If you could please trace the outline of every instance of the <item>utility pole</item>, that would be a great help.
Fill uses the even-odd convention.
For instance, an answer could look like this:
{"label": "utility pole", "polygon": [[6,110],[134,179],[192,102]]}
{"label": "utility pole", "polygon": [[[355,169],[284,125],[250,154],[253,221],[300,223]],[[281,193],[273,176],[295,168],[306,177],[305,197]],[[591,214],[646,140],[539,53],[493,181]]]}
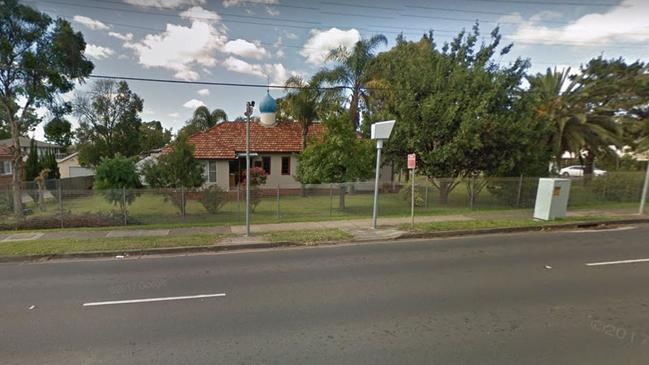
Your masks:
{"label": "utility pole", "polygon": [[246,109],[245,116],[247,117],[246,128],[246,199],[245,214],[246,236],[250,236],[250,127],[251,117],[253,113],[254,109],[255,101],[250,101],[246,103]]}

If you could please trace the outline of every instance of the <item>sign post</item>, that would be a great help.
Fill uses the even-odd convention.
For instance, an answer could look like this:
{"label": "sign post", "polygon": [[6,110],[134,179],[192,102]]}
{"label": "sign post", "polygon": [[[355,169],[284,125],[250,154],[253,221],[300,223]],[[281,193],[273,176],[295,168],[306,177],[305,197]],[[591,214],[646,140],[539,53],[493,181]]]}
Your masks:
{"label": "sign post", "polygon": [[408,154],[407,159],[407,166],[411,171],[411,181],[412,185],[411,200],[411,228],[414,228],[414,218],[415,196],[415,180],[416,158],[416,154]]}
{"label": "sign post", "polygon": [[378,203],[378,196],[379,186],[380,170],[381,152],[384,140],[388,140],[391,134],[395,121],[389,121],[377,122],[371,125],[371,138],[376,141],[377,154],[375,174],[374,191],[373,213],[372,222],[372,228],[377,229]]}
{"label": "sign post", "polygon": [[647,167],[645,179],[643,186],[643,190],[641,196],[641,200],[639,210],[639,215],[643,215],[644,214],[646,199],[647,201],[647,196],[649,188],[649,158],[647,161]]}

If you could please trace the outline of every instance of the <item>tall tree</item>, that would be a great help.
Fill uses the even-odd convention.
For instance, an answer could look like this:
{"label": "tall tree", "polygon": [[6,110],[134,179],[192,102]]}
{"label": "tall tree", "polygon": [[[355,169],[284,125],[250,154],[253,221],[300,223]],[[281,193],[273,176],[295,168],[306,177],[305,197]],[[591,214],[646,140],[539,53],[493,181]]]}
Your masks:
{"label": "tall tree", "polygon": [[285,86],[288,91],[287,95],[283,98],[282,106],[286,106],[286,112],[296,121],[300,124],[302,136],[302,149],[306,148],[307,144],[307,140],[308,130],[311,125],[318,117],[318,110],[320,95],[320,86],[318,80],[314,78],[307,83],[301,76],[292,76],[286,81]]}
{"label": "tall tree", "polygon": [[58,145],[66,149],[71,145],[74,134],[72,131],[72,124],[67,120],[61,117],[56,117],[46,124],[45,124],[44,128],[45,138],[49,141]]}
{"label": "tall tree", "polygon": [[12,166],[14,171],[12,180],[14,207],[15,214],[20,219],[23,214],[21,192],[21,186],[23,178],[23,164],[19,138],[22,132],[38,122],[33,113],[34,108],[46,105],[55,107],[55,95],[73,90],[75,81],[81,81],[92,72],[93,65],[84,55],[86,44],[81,33],[75,32],[68,21],[61,19],[55,20],[31,7],[20,4],[17,0],[3,0],[0,5],[0,104],[10,129],[12,141]]}
{"label": "tall tree", "polygon": [[141,151],[144,152],[163,147],[171,141],[172,135],[171,129],[164,129],[160,121],[143,122],[140,127],[140,143]]}
{"label": "tall tree", "polygon": [[39,174],[43,167],[41,159],[38,154],[38,150],[34,139],[31,139],[30,143],[30,147],[28,155],[24,165],[24,177],[25,181],[32,182]]}
{"label": "tall tree", "polygon": [[371,86],[375,78],[370,71],[370,65],[375,56],[374,51],[381,45],[387,45],[387,40],[385,36],[381,35],[376,35],[370,38],[358,41],[351,50],[341,47],[332,51],[326,60],[337,62],[337,66],[332,69],[322,71],[315,76],[321,78],[333,84],[346,86],[350,89],[349,111],[350,119],[355,129],[358,129],[360,125],[360,114],[364,107],[368,106],[368,93],[367,88]]}
{"label": "tall tree", "polygon": [[[298,156],[299,164],[296,179],[303,184],[338,183],[351,182],[368,179],[372,176],[373,168],[374,149],[369,140],[358,138],[356,131],[352,128],[348,118],[332,118],[325,121],[327,129],[322,141],[310,145]],[[345,185],[340,185],[339,205],[341,209],[345,208]]]}
{"label": "tall tree", "polygon": [[143,100],[129,88],[128,84],[123,81],[117,82],[110,80],[96,81],[89,93],[77,97],[75,104],[75,111],[79,118],[80,125],[76,133],[79,140],[79,162],[85,165],[97,166],[103,158],[112,158],[118,153],[126,157],[135,156],[141,152],[140,141],[140,132],[141,120],[139,116],[143,108]]}
{"label": "tall tree", "polygon": [[122,216],[126,217],[127,213],[127,206],[133,203],[137,197],[137,193],[134,189],[140,186],[139,176],[133,158],[125,157],[118,153],[114,157],[110,158],[104,157],[98,165],[96,170],[95,183],[95,188],[101,191],[107,201],[119,206]]}
{"label": "tall tree", "polygon": [[384,81],[392,86],[391,95],[383,100],[383,115],[397,119],[391,140],[399,142],[386,144],[386,154],[389,159],[402,164],[407,153],[417,153],[418,170],[438,187],[440,203],[446,203],[449,194],[464,177],[482,175],[515,175],[523,169],[547,169],[547,152],[537,146],[538,140],[546,135],[542,124],[534,121],[526,110],[524,99],[519,96],[519,90],[528,62],[518,59],[508,66],[499,66],[493,56],[507,54],[512,46],[500,47],[501,37],[497,28],[492,31],[490,41],[477,45],[480,34],[477,25],[469,32],[461,32],[451,42],[438,49],[431,32],[417,42],[398,41],[397,46],[377,57],[375,65]]}

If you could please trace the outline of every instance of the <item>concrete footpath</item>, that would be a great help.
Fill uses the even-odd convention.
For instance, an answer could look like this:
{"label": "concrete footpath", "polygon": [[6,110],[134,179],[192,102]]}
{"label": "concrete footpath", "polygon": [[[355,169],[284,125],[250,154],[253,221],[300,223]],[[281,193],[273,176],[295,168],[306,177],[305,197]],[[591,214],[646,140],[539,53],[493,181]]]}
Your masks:
{"label": "concrete footpath", "polygon": [[[411,223],[410,217],[388,217],[379,219],[380,229],[375,230],[371,229],[371,219],[355,219],[324,221],[260,224],[252,224],[251,229],[253,236],[244,238],[245,226],[241,225],[223,226],[211,226],[159,229],[123,229],[101,230],[59,230],[21,231],[0,233],[0,242],[46,240],[50,239],[83,238],[152,237],[189,235],[194,234],[225,234],[230,236],[221,241],[222,244],[267,242],[261,234],[270,232],[330,229],[340,229],[353,235],[355,240],[366,240],[391,239],[397,238],[404,232],[397,229],[400,225]],[[506,219],[523,218],[528,215],[531,219],[531,212],[511,211],[500,211],[484,212],[460,215],[443,215],[415,217],[415,223],[465,221],[480,219]],[[634,209],[615,209],[613,210],[583,210],[570,212],[569,216],[574,217],[603,216],[620,219],[638,217]]]}

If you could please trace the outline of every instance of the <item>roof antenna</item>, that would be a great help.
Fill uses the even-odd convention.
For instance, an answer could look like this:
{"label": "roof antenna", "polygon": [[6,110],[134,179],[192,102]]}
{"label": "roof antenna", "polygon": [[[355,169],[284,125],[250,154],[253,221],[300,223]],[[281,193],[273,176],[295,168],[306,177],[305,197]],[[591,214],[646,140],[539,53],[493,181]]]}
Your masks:
{"label": "roof antenna", "polygon": [[271,76],[267,75],[267,94],[269,94],[270,90],[270,77]]}

